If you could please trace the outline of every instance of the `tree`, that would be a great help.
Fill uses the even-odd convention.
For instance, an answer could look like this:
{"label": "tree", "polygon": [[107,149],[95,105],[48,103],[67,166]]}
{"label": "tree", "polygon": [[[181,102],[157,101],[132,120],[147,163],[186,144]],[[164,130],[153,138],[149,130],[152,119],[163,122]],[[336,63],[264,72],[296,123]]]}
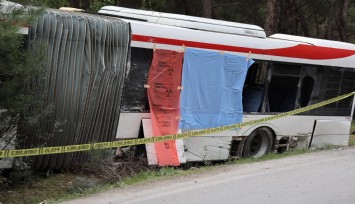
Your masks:
{"label": "tree", "polygon": [[213,1],[211,0],[202,0],[203,8],[202,16],[208,18],[212,18],[212,5]]}
{"label": "tree", "polygon": [[266,13],[265,28],[264,26],[265,31],[268,36],[278,31],[278,27],[280,16],[279,18],[280,12],[280,1],[278,0],[267,0],[266,7]]}
{"label": "tree", "polygon": [[348,23],[348,12],[349,8],[350,0],[337,0],[339,1],[335,1],[335,7],[334,5],[335,12],[334,10],[335,16],[335,20],[337,28],[338,33],[339,35],[339,39],[342,41],[348,41],[347,25]]}
{"label": "tree", "polygon": [[37,9],[33,10],[13,4],[5,6],[1,6],[0,11],[0,105],[0,149],[6,148],[10,145],[22,146],[26,140],[31,141],[35,140],[45,142],[47,135],[42,127],[42,123],[51,111],[51,106],[44,104],[45,93],[43,92],[41,83],[45,77],[45,70],[43,65],[44,59],[43,48],[34,42],[29,43],[25,35],[20,34],[20,30],[23,26],[27,26],[37,17],[42,13],[43,9]]}

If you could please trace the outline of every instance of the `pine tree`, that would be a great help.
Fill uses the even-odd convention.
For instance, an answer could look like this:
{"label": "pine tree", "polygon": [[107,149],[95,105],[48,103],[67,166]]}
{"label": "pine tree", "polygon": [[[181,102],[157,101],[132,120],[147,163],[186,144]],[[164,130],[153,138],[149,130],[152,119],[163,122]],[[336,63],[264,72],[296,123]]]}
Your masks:
{"label": "pine tree", "polygon": [[45,70],[42,64],[44,60],[43,48],[42,48],[34,42],[28,42],[27,35],[20,34],[23,27],[28,27],[33,20],[40,15],[43,9],[31,9],[13,4],[9,6],[8,2],[0,7],[0,149],[4,149],[14,144],[17,146],[23,144],[23,140],[41,140],[44,135],[41,123],[51,111],[51,107],[44,103],[45,94],[41,89],[41,82],[45,77]]}

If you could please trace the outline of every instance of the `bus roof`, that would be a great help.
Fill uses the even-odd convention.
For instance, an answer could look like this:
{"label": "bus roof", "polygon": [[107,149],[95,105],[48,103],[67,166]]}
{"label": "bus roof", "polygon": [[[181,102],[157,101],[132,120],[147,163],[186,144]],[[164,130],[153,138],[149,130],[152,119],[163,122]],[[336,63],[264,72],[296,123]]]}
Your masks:
{"label": "bus roof", "polygon": [[253,58],[253,59],[294,63],[355,68],[354,62],[355,58],[355,45],[348,43],[289,35],[279,34],[275,34],[269,37],[265,37],[265,33],[263,29],[257,26],[204,18],[142,10],[133,9],[111,6],[107,6],[100,9],[99,14],[108,15],[119,18],[130,23],[132,28],[132,41],[131,46],[135,47],[152,49],[156,46],[158,49],[181,50],[181,47],[188,47],[224,51],[231,52]]}
{"label": "bus roof", "polygon": [[157,24],[169,25],[199,30],[211,31],[212,32],[224,33],[241,35],[253,37],[265,38],[266,36],[265,32],[261,27],[254,25],[232,22],[212,19],[197,17],[190,16],[178,14],[174,14],[142,10],[134,9],[112,6],[105,6],[100,9],[97,13],[111,15],[123,18],[130,18],[144,21]]}

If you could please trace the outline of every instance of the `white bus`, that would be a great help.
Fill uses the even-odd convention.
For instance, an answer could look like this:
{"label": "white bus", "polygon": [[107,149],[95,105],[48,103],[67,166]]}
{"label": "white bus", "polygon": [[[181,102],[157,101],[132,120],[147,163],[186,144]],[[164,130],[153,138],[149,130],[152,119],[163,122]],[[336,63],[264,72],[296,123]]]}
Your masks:
{"label": "white bus", "polygon": [[[110,6],[105,6],[98,13],[118,17],[130,23],[132,31],[131,52],[131,67],[125,82],[120,118],[116,137],[120,139],[144,137],[144,132],[149,132],[149,120],[150,116],[147,96],[144,87],[152,57],[153,48],[172,50],[181,50],[181,46],[234,53],[239,55],[248,56],[256,61],[249,69],[243,89],[243,121],[247,121],[257,119],[303,107],[335,97],[355,90],[355,44],[280,34],[274,34],[267,38],[263,29],[257,26],[195,17]],[[259,157],[272,150],[283,151],[289,148],[304,148],[322,146],[327,144],[338,145],[348,145],[349,134],[354,108],[354,101],[352,97],[305,113],[242,128],[238,130],[227,131],[214,135],[207,135],[184,139],[183,144],[184,157],[187,161],[224,160],[231,156],[241,156],[245,155]]]}

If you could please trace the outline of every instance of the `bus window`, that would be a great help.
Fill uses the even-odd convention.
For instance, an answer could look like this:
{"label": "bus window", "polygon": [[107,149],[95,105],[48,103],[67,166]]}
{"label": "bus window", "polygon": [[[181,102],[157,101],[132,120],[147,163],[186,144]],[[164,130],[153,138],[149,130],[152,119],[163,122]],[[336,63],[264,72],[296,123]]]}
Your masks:
{"label": "bus window", "polygon": [[289,111],[294,109],[297,95],[301,67],[299,66],[287,64],[273,64],[273,68],[268,97],[269,106],[270,108],[270,112],[284,112]]}
{"label": "bus window", "polygon": [[263,99],[264,92],[265,86],[264,87],[266,77],[267,75],[267,62],[256,62],[250,67],[248,71],[243,89],[243,111],[246,112],[260,112]]}
{"label": "bus window", "polygon": [[301,94],[299,99],[299,103],[301,107],[306,107],[308,104],[310,100],[311,96],[314,86],[315,82],[313,78],[314,77],[309,76],[305,76],[302,81],[301,90]]}
{"label": "bus window", "polygon": [[[350,92],[355,91],[355,73],[353,69],[350,69],[344,68],[343,75],[341,82],[340,90],[339,91],[339,95],[345,94]],[[352,107],[352,103],[353,97],[348,97],[350,98],[347,98],[338,102],[338,108],[341,108],[348,109]]]}
{"label": "bus window", "polygon": [[[331,67],[326,75],[325,79],[326,85],[325,100],[327,100],[335,97],[338,96],[340,87],[341,85],[342,73],[342,69]],[[337,103],[332,103],[327,105],[326,104],[325,108],[337,108]]]}
{"label": "bus window", "polygon": [[[330,99],[343,94],[349,93],[355,90],[355,79],[354,81],[355,74],[355,70],[350,68],[328,67],[323,67],[322,78],[322,82],[320,96],[318,102]],[[319,108],[315,110],[315,115],[321,115],[344,116],[350,116],[352,107],[353,97],[349,97],[347,98],[327,105]]]}

